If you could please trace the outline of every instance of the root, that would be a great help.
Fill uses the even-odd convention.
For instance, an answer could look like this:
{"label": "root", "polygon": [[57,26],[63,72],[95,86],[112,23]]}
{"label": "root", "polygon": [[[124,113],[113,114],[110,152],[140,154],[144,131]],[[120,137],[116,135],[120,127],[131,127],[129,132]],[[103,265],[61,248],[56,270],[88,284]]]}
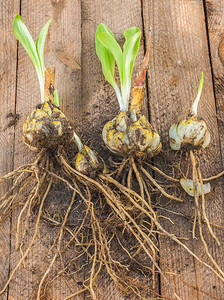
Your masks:
{"label": "root", "polygon": [[[127,228],[131,231],[133,235],[139,243],[144,251],[148,256],[153,264],[157,269],[161,275],[168,286],[170,285],[168,280],[163,272],[160,268],[158,264],[155,259],[155,252],[154,245],[150,238],[140,229],[140,227],[135,221],[123,207],[123,213],[134,226],[134,228],[138,231],[139,235],[137,234],[131,225],[127,222],[126,223]],[[126,188],[121,185],[117,182],[117,187],[121,190],[123,194],[129,198],[129,200],[141,210],[145,210],[145,209],[135,202],[133,198],[129,196],[128,192],[125,192]],[[147,243],[151,249],[151,251],[150,252],[143,241],[147,241]],[[178,295],[174,292],[175,298],[180,299]],[[111,198],[106,200],[109,200],[107,201],[116,201],[116,199],[114,200]],[[118,209],[116,209],[116,213],[118,214],[119,213]],[[144,200],[144,204],[147,204]],[[155,215],[154,213],[154,217],[155,219]],[[149,215],[148,211],[147,214]],[[154,218],[153,221],[155,221]],[[142,236],[142,238],[139,237]]]}
{"label": "root", "polygon": [[[138,261],[138,256],[144,253],[152,264],[152,267],[147,266],[147,268],[143,266],[141,271],[152,277],[153,288],[155,288],[156,276],[157,272],[159,272],[168,286],[170,286],[174,299],[180,299],[175,290],[175,286],[169,284],[167,276],[158,263],[158,250],[157,246],[154,242],[154,232],[162,234],[174,241],[189,253],[200,263],[208,268],[224,281],[224,274],[215,266],[218,272],[208,264],[204,262],[197,256],[175,236],[166,231],[160,223],[156,214],[151,206],[151,201],[148,189],[148,180],[164,195],[170,199],[178,201],[183,200],[166,193],[145,169],[136,165],[133,160],[127,174],[127,187],[108,175],[98,175],[98,179],[93,179],[80,173],[71,167],[63,155],[59,154],[58,160],[69,180],[61,177],[46,169],[51,178],[55,177],[67,184],[68,187],[73,190],[73,197],[65,216],[60,223],[55,222],[56,226],[60,226],[57,242],[55,243],[56,251],[47,269],[40,282],[38,290],[38,300],[42,297],[41,293],[43,284],[51,270],[53,265],[57,259],[68,247],[73,241],[82,249],[73,260],[74,261],[85,254],[89,261],[90,273],[83,283],[83,288],[63,300],[70,299],[88,290],[93,299],[97,299],[95,291],[95,286],[100,273],[104,269],[121,290],[126,293],[130,292],[143,299],[138,284],[133,282],[125,273],[129,271],[129,265],[113,258],[113,250],[111,246],[116,235],[116,227],[111,235],[104,226],[106,220],[101,218],[101,208],[97,207],[91,195],[99,193],[105,201],[110,211],[107,214],[107,222],[113,224],[115,216],[120,227],[123,228],[122,235],[126,231],[136,242],[133,250],[119,242],[122,250],[130,260],[136,262],[141,265]],[[82,200],[86,207],[86,213],[82,223],[73,231],[66,224],[76,195],[78,195]],[[137,193],[131,189],[132,185],[132,179],[133,173],[136,178],[139,186],[140,193]],[[69,232],[71,237],[67,244],[62,249],[62,239],[65,231]],[[86,235],[82,235],[82,230],[86,227],[87,231]],[[122,166],[120,176],[127,161]],[[143,219],[143,223],[139,224],[139,218]],[[145,219],[149,221],[148,224],[144,223]],[[147,287],[141,286],[141,289],[147,289]]]}
{"label": "root", "polygon": [[[208,246],[204,238],[203,233],[202,226],[202,222],[201,213],[199,205],[199,187],[198,182],[199,184],[198,175],[198,169],[196,160],[192,150],[191,149],[190,154],[192,164],[193,172],[194,194],[195,203],[197,215],[199,230],[200,237],[205,249],[206,253],[215,267],[222,276],[221,278],[223,282],[224,280],[224,273],[214,259],[210,253],[208,249]],[[208,219],[207,218],[206,224],[207,224],[209,230],[212,236],[215,237],[215,236],[210,226]],[[203,186],[204,185],[201,185],[202,191],[203,198],[204,200]],[[200,177],[200,181],[201,183],[202,184],[202,181],[201,172],[199,176]],[[217,238],[214,239],[218,242],[219,242]],[[205,217],[208,218],[207,217],[204,210]],[[203,206],[204,208],[204,203]]]}
{"label": "root", "polygon": [[183,199],[181,199],[172,195],[168,194],[156,181],[142,166],[140,168],[141,170],[152,183],[164,196],[171,200],[177,201],[179,202],[183,202]]}
{"label": "root", "polygon": [[[112,183],[119,188],[122,193],[126,192],[127,197],[128,193],[132,194],[134,197],[133,197],[129,197],[129,199],[135,207],[136,207],[140,210],[154,222],[157,229],[158,230],[163,234],[170,238],[170,239],[174,241],[182,247],[200,263],[207,267],[208,268],[214,273],[224,282],[224,275],[222,270],[218,267],[216,263],[214,264],[218,272],[212,267],[210,265],[203,261],[195,254],[184,244],[173,234],[170,233],[166,231],[158,221],[155,213],[149,204],[139,195],[135,192],[132,190],[130,190],[124,186],[123,186],[115,180],[109,176],[101,175],[100,174],[100,178],[104,180]],[[134,198],[135,197],[142,201],[144,204],[145,208],[139,205]],[[118,210],[115,212],[118,213]]]}
{"label": "root", "polygon": [[[92,263],[90,277],[86,279],[87,285],[85,284],[86,287],[89,291],[93,299],[97,299],[93,287],[96,276],[93,274],[99,273],[102,267],[101,265],[105,266],[108,273],[114,282],[118,285],[121,290],[126,291],[123,289],[131,289],[139,298],[140,294],[138,288],[127,284],[127,282],[123,280],[121,276],[117,275],[114,269],[115,266],[117,270],[120,268],[125,268],[125,266],[121,266],[119,262],[114,261],[111,256],[109,249],[109,242],[98,219],[95,214],[93,205],[91,205],[91,217],[92,219],[91,224],[94,246],[94,253],[91,259]],[[66,161],[62,155],[60,158],[66,169],[71,172],[74,176],[83,178],[85,182],[89,182],[90,186],[95,186],[95,188],[103,194],[109,206],[122,221],[123,225],[129,232],[133,232],[133,237],[138,237],[137,241],[141,240],[139,252],[143,246],[143,250],[147,249],[146,253],[152,262],[158,266],[155,257],[155,251],[158,251],[148,235],[140,228],[135,221],[127,212],[118,198],[107,185],[103,182],[99,182],[84,175],[79,173],[70,166]],[[155,271],[153,266],[153,281],[155,286]],[[146,248],[145,242],[145,238],[151,250],[148,250],[148,245]],[[96,272],[96,264],[97,260],[99,265]],[[136,230],[140,233],[141,239],[135,231]],[[97,247],[97,243],[99,243],[100,250]],[[128,220],[125,219],[128,215]],[[119,265],[117,266],[117,262]]]}
{"label": "root", "polygon": [[[217,275],[224,282],[224,277],[222,271],[215,266],[218,272],[212,267],[208,264],[203,261],[197,256],[184,244],[175,236],[166,231],[161,225],[158,220],[155,213],[147,201],[141,196],[137,193],[121,184],[117,181],[108,175],[99,175],[99,179],[101,180],[101,183],[82,174],[70,167],[62,155],[60,158],[65,167],[75,176],[81,177],[87,182],[94,186],[101,192],[102,192],[108,205],[120,219],[123,223],[123,226],[132,233],[139,245],[147,255],[152,262],[154,266],[164,278],[164,280],[168,282],[165,275],[158,265],[155,259],[155,251],[157,251],[151,239],[140,227],[133,218],[125,207],[122,202],[120,202],[109,187],[103,184],[107,182],[115,187],[131,202],[133,206],[146,216],[150,218],[152,223],[154,223],[157,228],[159,233],[161,233],[165,235],[169,238],[174,241],[182,247],[200,263],[204,265]],[[158,188],[158,184],[154,180],[142,166],[140,169],[145,176]],[[128,186],[131,186],[130,182],[131,182],[132,169],[134,170],[136,176],[137,178],[136,165],[132,165],[130,170],[129,168],[128,179]],[[117,282],[113,276],[108,272],[111,276],[114,281]],[[178,295],[174,296],[178,299]],[[144,183],[143,186],[144,189]]]}
{"label": "root", "polygon": [[201,179],[204,181],[202,182],[205,182],[210,181],[216,179],[217,179],[223,176],[224,175],[224,171],[220,172],[220,173],[216,175],[211,177]]}
{"label": "root", "polygon": [[[152,183],[152,185],[156,187],[158,191],[162,193],[168,199],[180,202],[183,202],[183,199],[181,199],[172,195],[168,194],[160,185],[147,171],[141,164],[142,163],[136,163],[133,157],[129,157],[129,158],[124,160],[120,165],[118,169],[115,171],[116,175],[115,177],[116,181],[120,177],[125,166],[128,164],[130,165],[129,168],[127,179],[127,186],[130,190],[131,188],[132,177],[133,169],[139,186],[139,192],[142,198],[144,198],[146,192],[146,195],[149,201],[150,204],[151,202],[150,195],[149,193],[150,187],[147,188],[148,185],[144,178],[146,176],[148,180]],[[170,180],[174,182],[179,183],[179,180],[173,177],[167,175],[159,169],[156,167],[148,163],[143,162],[145,163],[145,164],[158,173],[169,180]],[[123,178],[121,184],[125,185]],[[123,174],[124,178],[125,174]]]}
{"label": "root", "polygon": [[37,157],[33,163],[31,164],[25,165],[7,174],[1,178],[0,182],[10,179],[14,179],[15,180],[12,186],[0,199],[0,223],[4,221],[6,219],[10,212],[12,207],[14,207],[18,205],[20,197],[22,196],[22,192],[28,187],[32,190],[32,186],[30,187],[32,181],[34,180],[34,183],[33,188],[35,188],[36,183],[35,179],[37,178],[36,175],[38,169],[38,165],[41,161],[45,161],[45,159],[43,159],[45,152],[45,150],[41,150],[43,151],[40,151]]}
{"label": "root", "polygon": [[3,288],[0,292],[0,295],[3,294],[6,289],[10,283],[15,273],[20,266],[28,255],[35,240],[37,233],[38,233],[39,223],[41,216],[44,203],[45,200],[50,190],[52,184],[53,178],[54,177],[51,177],[46,191],[41,201],[37,218],[35,226],[35,230],[32,238],[24,254],[17,265],[13,270],[10,275],[10,276],[7,282]]}
{"label": "root", "polygon": [[40,299],[41,289],[44,281],[47,275],[50,271],[52,267],[56,260],[56,259],[60,252],[61,247],[61,243],[64,231],[65,226],[70,212],[72,208],[72,206],[75,200],[76,192],[73,192],[73,194],[72,199],[68,208],[65,215],[64,219],[60,228],[59,235],[57,243],[57,247],[56,252],[53,258],[50,263],[48,268],[45,272],[45,273],[42,278],[39,285],[38,289],[37,298],[38,300]]}
{"label": "root", "polygon": [[145,164],[158,173],[169,180],[175,182],[179,183],[179,179],[177,179],[168,175],[163,172],[158,168],[150,164],[145,162]]}
{"label": "root", "polygon": [[[39,197],[41,188],[42,188],[46,178],[47,174],[48,173],[44,172],[41,178],[38,177],[39,170],[35,168],[33,171],[36,179],[36,182],[34,186],[30,192],[28,196],[27,200],[20,213],[17,221],[16,240],[16,249],[17,251],[20,245],[20,249],[21,249],[23,241],[24,238],[26,233],[26,229],[28,225],[28,221],[30,217],[31,211],[31,210],[34,206],[36,202],[36,199]],[[19,237],[20,235],[20,231],[21,219],[23,214],[26,210],[26,209],[28,205],[28,210],[26,214],[24,227],[22,240],[20,241]],[[49,165],[49,157],[47,157],[46,160],[46,166],[48,169]]]}
{"label": "root", "polygon": [[139,184],[140,190],[140,194],[143,199],[144,197],[144,187],[142,178],[134,162],[134,159],[132,162],[132,166],[136,176],[137,180]]}
{"label": "root", "polygon": [[219,240],[215,234],[212,229],[206,213],[205,208],[205,197],[203,187],[202,175],[201,174],[200,168],[198,165],[197,169],[198,177],[201,186],[202,196],[201,194],[202,202],[202,214],[205,221],[207,225],[209,231],[212,236],[216,241],[219,246],[221,245],[221,244]]}

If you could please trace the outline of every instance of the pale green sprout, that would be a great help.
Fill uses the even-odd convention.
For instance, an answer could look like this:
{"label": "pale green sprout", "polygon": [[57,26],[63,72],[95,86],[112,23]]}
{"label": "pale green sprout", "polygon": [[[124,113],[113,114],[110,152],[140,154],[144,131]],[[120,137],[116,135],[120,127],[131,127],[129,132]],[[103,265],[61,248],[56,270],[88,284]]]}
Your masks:
{"label": "pale green sprout", "polygon": [[59,96],[58,89],[55,89],[54,94],[54,104],[59,107]]}
{"label": "pale green sprout", "polygon": [[[120,111],[128,111],[129,105],[129,101],[131,85],[131,78],[135,59],[138,53],[141,35],[141,32],[139,28],[135,27],[129,29],[124,32],[125,40],[122,53],[121,48],[115,39],[113,34],[107,26],[103,24],[100,24],[97,29],[95,37],[96,51],[99,58],[101,62],[102,66],[103,73],[106,79],[113,87],[115,91],[120,107]],[[118,67],[119,74],[120,80],[120,90],[117,84],[114,76],[115,60]]]}
{"label": "pale green sprout", "polygon": [[202,72],[199,85],[197,96],[195,100],[192,105],[191,110],[191,112],[193,116],[197,116],[197,111],[198,105],[200,98],[203,86],[204,76],[203,72]]}
{"label": "pale green sprout", "polygon": [[80,138],[79,137],[75,132],[74,130],[73,132],[73,137],[78,148],[79,152],[81,152],[83,148],[83,143],[82,143]]}
{"label": "pale green sprout", "polygon": [[15,35],[18,40],[22,45],[31,59],[36,70],[38,77],[40,87],[41,95],[41,103],[44,103],[44,88],[45,79],[44,56],[44,46],[49,27],[52,20],[51,18],[46,24],[45,24],[37,38],[36,44],[35,44],[33,39],[19,14],[17,14],[14,20],[13,25],[13,31]]}

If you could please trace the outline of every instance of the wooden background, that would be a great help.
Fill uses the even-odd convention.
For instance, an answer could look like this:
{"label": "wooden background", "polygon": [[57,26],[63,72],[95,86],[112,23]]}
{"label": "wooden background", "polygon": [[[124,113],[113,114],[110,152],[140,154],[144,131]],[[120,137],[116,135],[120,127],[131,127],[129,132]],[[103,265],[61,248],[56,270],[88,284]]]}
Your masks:
{"label": "wooden background", "polygon": [[[59,90],[62,109],[86,141],[99,151],[106,151],[101,140],[100,132],[104,124],[119,111],[112,87],[105,81],[101,71],[101,66],[95,52],[94,37],[97,26],[100,22],[105,23],[114,33],[119,42],[123,43],[123,33],[126,28],[137,26],[142,30],[143,34],[139,53],[136,60],[133,77],[139,72],[149,29],[152,28],[152,42],[147,82],[147,98],[145,98],[144,110],[163,138],[164,149],[168,149],[167,142],[168,127],[175,121],[185,117],[195,96],[201,72],[205,74],[205,82],[198,113],[208,122],[212,138],[211,146],[201,155],[203,176],[213,175],[222,170],[224,166],[224,0],[216,0],[79,0],[1,0],[0,5],[0,168],[0,176],[33,159],[31,154],[21,140],[22,125],[26,117],[40,101],[40,96],[37,76],[30,60],[21,46],[17,42],[12,31],[12,25],[15,14],[19,13],[35,39],[48,18],[53,18],[45,48],[45,66],[56,65],[56,86]],[[170,273],[169,279],[181,299],[224,299],[224,286],[214,275],[199,265],[176,245],[165,238],[160,238],[160,256],[168,261],[168,267],[178,274],[188,285]],[[49,246],[47,241],[48,233],[46,225],[42,225],[38,238],[26,264],[26,269],[21,268],[5,293],[0,298],[6,300],[35,299],[36,288],[41,271],[37,263],[39,256],[47,251]],[[6,282],[10,271],[19,259],[19,253],[15,251],[15,223],[16,213],[9,219],[0,231],[0,288]],[[212,184],[212,191],[207,201],[209,219],[214,223],[223,224],[223,210],[224,178]],[[81,288],[75,283],[83,278],[56,279],[43,299],[60,299]],[[99,287],[98,299],[123,299],[108,278],[103,278]],[[222,247],[218,247],[208,235],[207,240],[212,254],[219,264],[223,266],[223,248],[224,240],[222,230],[216,232],[222,242]],[[169,226],[177,234],[191,236],[186,219],[172,215],[175,226]],[[165,283],[159,277],[157,291],[169,299],[173,299]],[[175,207],[177,212],[192,211],[191,201]],[[19,118],[16,124],[9,124],[12,119],[9,113],[18,114]],[[189,241],[195,252],[203,255],[197,247],[197,242]],[[77,299],[89,299],[87,293]],[[192,288],[189,284],[195,285],[197,289]],[[46,236],[45,242],[40,240]]]}

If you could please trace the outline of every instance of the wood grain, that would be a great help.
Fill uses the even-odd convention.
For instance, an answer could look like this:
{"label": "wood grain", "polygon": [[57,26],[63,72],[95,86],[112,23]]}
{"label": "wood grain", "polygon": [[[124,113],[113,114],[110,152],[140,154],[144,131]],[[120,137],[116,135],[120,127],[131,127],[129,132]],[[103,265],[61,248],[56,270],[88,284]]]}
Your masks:
{"label": "wood grain", "polygon": [[[212,137],[212,143],[200,157],[203,176],[217,173],[221,168],[221,160],[215,102],[213,91],[212,81],[203,5],[202,1],[143,1],[143,13],[146,33],[151,26],[153,32],[150,70],[149,68],[150,111],[151,121],[157,128],[162,137],[163,147],[166,153],[168,149],[168,130],[172,124],[185,118],[189,111],[190,106],[196,95],[201,72],[205,72],[205,82],[199,108],[199,114],[207,121]],[[211,294],[221,299],[224,289],[223,284],[210,272],[203,267],[198,265],[191,257],[178,246],[164,237],[160,237],[160,246],[161,268],[166,261],[166,266],[170,272],[175,272],[178,276],[167,274],[171,287],[170,289],[161,278],[161,295],[173,298],[173,289],[181,299],[211,299]],[[174,224],[164,220],[163,225],[178,236],[184,236],[190,239],[186,244],[204,259],[203,247],[199,241],[192,241],[191,230],[192,224],[184,218],[167,213],[167,217],[172,218]],[[211,221],[221,225],[223,221],[223,182],[212,183],[212,193],[206,197],[208,217]],[[190,216],[193,212],[193,200],[188,197],[186,202],[182,204],[169,204],[168,209]],[[218,263],[223,267],[223,246],[218,247],[206,232],[206,239],[211,253]],[[163,166],[168,171],[169,165],[180,159],[180,156],[173,156],[168,152],[166,160],[167,165]],[[215,231],[222,241],[224,236],[221,231]],[[210,294],[200,293],[189,285],[193,286]],[[158,158],[157,163],[161,163],[162,159]],[[180,281],[177,276],[182,277]],[[188,285],[182,281],[186,281]]]}
{"label": "wood grain", "polygon": [[[55,85],[58,89],[62,109],[70,120],[74,120],[78,110],[75,103],[80,101],[81,97],[81,74],[80,69],[69,63],[70,60],[80,65],[81,61],[81,5],[79,0],[69,1],[58,1],[51,0],[47,1],[21,1],[21,15],[31,34],[35,40],[42,27],[49,18],[53,18],[50,28],[46,43],[45,52],[45,66],[55,66],[56,70],[56,80]],[[19,45],[18,59],[17,94],[16,112],[21,116],[16,128],[15,137],[14,167],[30,162],[34,157],[21,140],[21,132],[23,123],[27,117],[32,111],[36,105],[40,103],[40,95],[39,86],[36,73],[32,64],[28,56],[21,45]],[[48,251],[52,242],[52,237],[57,231],[43,224],[40,227],[34,246],[26,262],[25,269],[21,267],[16,274],[10,286],[8,299],[35,299],[39,282],[46,269],[50,257]],[[83,277],[78,279],[75,276],[71,281],[63,277],[54,281],[51,285],[47,287],[44,299],[61,299],[77,290],[77,286],[76,281],[82,281]],[[15,267],[19,260],[20,256],[19,252],[15,250],[15,238],[14,233],[18,214],[14,212],[12,226],[12,236],[11,240],[12,248],[12,252],[10,264],[11,270]],[[31,238],[34,228],[35,215],[33,216],[29,225],[27,240]],[[57,191],[53,192],[56,200],[65,199],[68,195],[65,190],[63,194]],[[66,62],[58,55],[61,51],[67,59]],[[10,40],[15,41],[13,35]],[[83,295],[77,299],[83,299]]]}
{"label": "wood grain", "polygon": [[223,107],[224,99],[224,46],[224,4],[222,0],[213,0],[209,1],[205,1],[205,8],[207,20],[207,25],[209,41],[211,58],[212,67],[213,75],[216,106],[217,115],[219,131],[219,136],[222,154],[222,161],[224,167],[224,105]]}
{"label": "wood grain", "polygon": [[[0,35],[1,36],[0,51],[0,106],[0,176],[12,171],[14,167],[13,163],[14,139],[14,125],[13,121],[15,116],[15,104],[16,82],[17,52],[17,43],[15,39],[13,39],[12,24],[14,16],[19,10],[19,1],[1,1],[0,6],[0,18],[1,22]],[[0,229],[0,290],[4,285],[8,278],[10,255],[10,220],[8,219]],[[4,194],[10,186],[10,182],[0,185],[0,197]],[[2,300],[7,299],[7,290],[1,297]]]}

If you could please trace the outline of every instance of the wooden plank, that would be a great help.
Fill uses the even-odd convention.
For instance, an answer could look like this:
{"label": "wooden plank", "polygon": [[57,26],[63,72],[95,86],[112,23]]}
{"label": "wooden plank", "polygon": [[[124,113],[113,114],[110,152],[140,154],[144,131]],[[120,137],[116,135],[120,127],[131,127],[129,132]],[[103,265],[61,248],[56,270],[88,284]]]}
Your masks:
{"label": "wooden plank", "polygon": [[211,58],[213,75],[215,96],[216,102],[217,120],[218,118],[219,135],[222,153],[222,160],[224,166],[224,109],[223,105],[224,99],[224,80],[223,82],[224,74],[224,39],[223,35],[224,21],[224,4],[222,0],[212,0],[208,1],[205,1],[205,8],[207,20],[209,42]]}
{"label": "wooden plank", "polygon": [[[118,43],[122,45],[124,41],[123,33],[126,29],[137,25],[142,31],[141,1],[135,0],[119,1],[121,0],[109,1],[97,1],[93,2],[89,0],[83,0],[82,3],[82,103],[79,118],[85,140],[104,157],[110,156],[110,152],[106,149],[101,136],[101,132],[106,122],[113,119],[119,113],[119,108],[114,91],[110,84],[106,82],[102,72],[101,64],[95,52],[95,34],[97,26],[102,22],[110,28],[118,41]],[[117,290],[115,285],[107,275],[103,275],[99,281],[97,293],[97,299],[123,299],[123,296]],[[144,41],[142,38],[139,53],[136,59],[133,74],[133,84],[137,75],[140,71],[144,55]],[[147,116],[147,105],[145,96],[143,108],[143,113]],[[151,299],[154,296],[148,294],[147,297]],[[147,287],[151,288],[150,283]]]}
{"label": "wooden plank", "polygon": [[[22,17],[35,37],[46,21],[53,16],[53,20],[46,46],[46,65],[56,65],[56,83],[62,103],[62,108],[73,124],[79,126],[78,130],[93,147],[107,156],[110,151],[105,151],[100,130],[106,122],[114,117],[119,110],[112,87],[103,78],[100,63],[95,53],[94,36],[97,25],[102,21],[111,28],[122,45],[123,39],[122,34],[125,29],[132,26],[139,26],[142,30],[141,1],[98,1],[94,3],[88,0],[58,1],[22,1]],[[162,134],[164,149],[168,149],[167,140],[167,132],[170,125],[185,116],[189,108],[188,102],[194,99],[201,70],[204,70],[206,80],[199,111],[208,122],[213,137],[212,144],[202,156],[202,168],[204,176],[217,173],[221,167],[218,133],[207,44],[202,1],[143,1],[145,37],[151,25],[153,35],[149,77],[151,117],[152,122]],[[33,156],[22,143],[20,138],[22,125],[26,117],[39,102],[39,88],[35,70],[21,46],[19,52],[17,110],[21,117],[16,128],[15,167],[32,160]],[[190,284],[196,285],[196,272],[199,278],[199,287],[219,298],[223,295],[223,285],[177,246],[164,238],[160,238],[161,252],[162,259],[168,261],[168,266]],[[10,29],[11,37],[7,40],[7,33],[11,27],[13,18],[20,6],[3,1],[1,10],[5,26],[1,33],[4,41],[0,61],[2,81],[0,81],[1,95],[4,104],[1,113],[14,111],[14,102],[4,100],[14,99],[16,66],[16,41]],[[40,267],[39,263],[50,246],[51,230],[42,223],[35,247],[26,263],[26,270],[21,269],[10,286],[8,299],[34,299],[38,282],[46,264]],[[223,120],[222,100],[223,82],[222,84],[223,67],[218,60],[222,61],[221,13],[223,9],[221,1],[207,1],[207,5],[213,3],[207,11],[210,29],[211,52],[215,78],[217,116]],[[221,185],[220,180],[213,188],[213,194],[206,199],[209,207],[209,219],[221,225],[223,218],[219,208],[223,206]],[[14,167],[12,158],[4,159],[13,153],[13,127],[0,132],[5,146],[0,155],[2,175]],[[47,290],[46,299],[61,299],[76,290],[75,280],[67,281],[63,278],[58,280]],[[108,277],[102,277],[98,291],[98,299],[123,299]],[[182,299],[199,299],[199,293],[173,276],[167,275]],[[164,222],[167,227],[179,236],[184,235],[190,238],[191,224],[182,218],[168,214],[175,222],[174,226]],[[14,251],[15,243],[14,237],[16,213],[13,218],[11,268],[18,262],[19,254]],[[213,256],[222,264],[221,254],[223,250],[207,237]],[[188,210],[190,216],[193,211],[190,199],[188,203],[168,206],[180,213]],[[140,70],[144,49],[143,42],[135,64],[133,79]],[[7,268],[9,258],[4,255],[0,263],[4,280],[8,273]],[[187,244],[199,254],[204,251],[199,242],[190,240]],[[163,296],[172,297],[163,280],[160,287]],[[3,229],[3,242],[0,247],[9,245],[8,235]],[[223,146],[223,129],[221,120],[219,124],[220,140]],[[212,299],[207,294],[200,294],[200,299]],[[8,124],[4,117],[0,121],[3,127]],[[44,244],[41,239],[43,236],[47,237]],[[146,102],[143,112],[147,113]],[[59,197],[59,192],[55,191],[55,196]],[[81,56],[81,41],[82,43],[82,59]]]}
{"label": "wooden plank", "polygon": [[[14,132],[15,103],[16,81],[17,51],[17,43],[15,39],[13,39],[12,24],[14,16],[19,10],[19,1],[1,1],[0,6],[0,15],[1,23],[0,34],[1,38],[0,51],[0,91],[1,89],[0,98],[0,116],[1,114],[0,123],[0,177],[13,169]],[[0,228],[0,289],[3,287],[7,280],[9,271],[10,249],[10,218]],[[1,184],[0,189],[0,197],[5,193],[10,186],[10,182]],[[2,300],[7,299],[7,290],[1,297]]]}
{"label": "wooden plank", "polygon": [[[45,66],[55,66],[56,70],[56,81],[55,85],[58,89],[62,109],[70,120],[74,120],[78,111],[77,107],[73,104],[80,101],[81,97],[80,91],[81,81],[81,74],[80,70],[81,60],[81,1],[77,0],[71,1],[21,1],[21,14],[25,23],[35,39],[48,19],[52,17],[53,21],[50,27],[49,34],[47,38],[45,50]],[[24,121],[34,108],[40,101],[40,96],[38,80],[33,65],[21,45],[19,45],[18,62],[18,88],[16,96],[17,100],[16,110],[21,116],[17,126],[15,134],[15,143],[14,162],[15,168],[20,165],[28,163],[34,158],[34,154],[30,152],[21,140],[21,132]],[[57,231],[44,224],[41,224],[35,244],[26,262],[25,269],[21,266],[9,287],[9,295],[8,299],[35,299],[39,282],[45,271],[49,260],[48,251],[52,244],[52,238]],[[71,280],[67,280],[64,277],[57,279],[47,287],[45,297],[47,299],[62,299],[81,288],[77,286],[76,281],[82,281],[83,277],[78,279],[74,276]],[[12,233],[12,253],[10,263],[11,270],[15,267],[20,258],[20,254],[15,249],[15,237],[14,235],[16,223],[17,213],[13,214]],[[54,195],[55,203],[51,203],[52,207],[57,208],[57,203],[70,196],[65,190],[63,194],[59,191],[52,189],[51,193]],[[34,230],[35,215],[29,225],[28,241]],[[82,300],[84,295],[77,298]],[[12,41],[15,42],[15,38],[11,37]],[[12,27],[12,20],[10,20],[11,25]]]}
{"label": "wooden plank", "polygon": [[[215,103],[214,99],[205,23],[203,6],[203,2],[186,0],[174,1],[149,1],[143,0],[143,7],[145,33],[152,27],[152,46],[148,85],[150,90],[150,111],[151,121],[157,128],[162,137],[163,147],[166,153],[156,161],[161,164],[162,158],[167,163],[162,165],[168,173],[169,164],[177,162],[181,157],[172,155],[168,145],[168,129],[174,122],[182,120],[188,113],[191,104],[196,95],[199,80],[202,70],[205,74],[205,82],[199,108],[199,114],[207,121],[212,138],[212,142],[206,151],[200,155],[202,172],[204,177],[217,173],[221,168],[221,161]],[[211,293],[219,299],[223,296],[223,285],[214,274],[199,265],[184,251],[178,246],[164,237],[160,237],[160,247],[161,267],[165,272],[164,261],[169,272],[174,272],[185,281],[210,294],[200,293],[195,289],[180,280],[176,276],[167,274],[170,284],[181,299],[211,299]],[[165,215],[163,210],[157,212],[173,219],[173,225],[168,221],[164,221],[163,225],[178,236],[185,236],[190,239],[186,244],[204,259],[203,247],[199,241],[192,241],[191,234],[192,224],[185,218],[171,214]],[[206,197],[208,217],[213,223],[223,224],[223,188],[220,182],[212,183],[212,193]],[[173,211],[193,217],[193,200],[188,198],[186,202],[182,204],[173,203],[168,206],[165,202],[160,204]],[[223,269],[223,246],[219,247],[206,232],[206,241],[213,256],[218,263]],[[163,296],[174,298],[172,290],[169,290],[163,279],[161,279],[161,292]],[[216,233],[222,242],[223,238],[222,232],[217,230]]]}

